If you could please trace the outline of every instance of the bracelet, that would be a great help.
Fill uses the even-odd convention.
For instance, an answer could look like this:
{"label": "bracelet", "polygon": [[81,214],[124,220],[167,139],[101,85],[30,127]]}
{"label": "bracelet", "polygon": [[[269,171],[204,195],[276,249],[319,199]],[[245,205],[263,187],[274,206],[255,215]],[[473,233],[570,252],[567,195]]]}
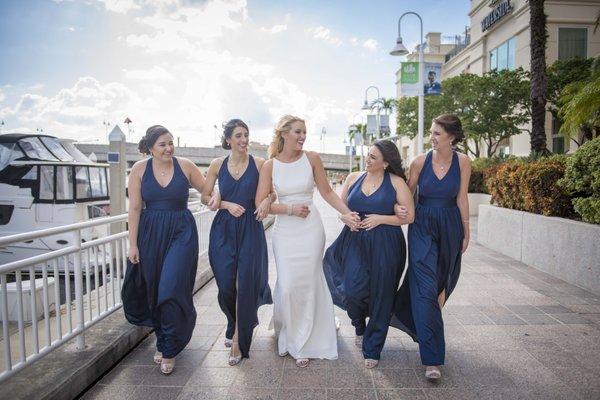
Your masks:
{"label": "bracelet", "polygon": [[467,220],[462,220],[462,222],[466,222],[468,223],[471,221]]}
{"label": "bracelet", "polygon": [[290,203],[287,207],[287,215],[290,216],[292,215],[293,211],[293,207]]}

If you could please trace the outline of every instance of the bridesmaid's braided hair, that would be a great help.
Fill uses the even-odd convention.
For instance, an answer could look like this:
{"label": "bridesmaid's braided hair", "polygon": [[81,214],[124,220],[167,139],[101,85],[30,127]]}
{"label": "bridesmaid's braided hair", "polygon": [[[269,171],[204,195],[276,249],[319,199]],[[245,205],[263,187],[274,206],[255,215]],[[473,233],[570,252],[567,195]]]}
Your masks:
{"label": "bridesmaid's braided hair", "polygon": [[169,130],[163,126],[159,125],[155,125],[148,128],[144,137],[140,140],[138,145],[138,149],[140,153],[148,155],[151,154],[150,150],[154,145],[160,136],[167,133],[170,134]]}
{"label": "bridesmaid's braided hair", "polygon": [[406,181],[406,178],[403,166],[401,157],[397,147],[393,142],[387,139],[381,139],[376,141],[373,145],[380,151],[383,157],[384,161],[388,163],[388,166],[385,170],[390,173],[392,173],[400,177]]}
{"label": "bridesmaid's braided hair", "polygon": [[247,124],[240,119],[231,119],[224,125],[223,130],[223,134],[221,138],[222,142],[222,148],[228,150],[232,148],[228,142],[227,144],[227,139],[231,139],[234,129],[237,127],[244,127],[249,133],[249,129]]}

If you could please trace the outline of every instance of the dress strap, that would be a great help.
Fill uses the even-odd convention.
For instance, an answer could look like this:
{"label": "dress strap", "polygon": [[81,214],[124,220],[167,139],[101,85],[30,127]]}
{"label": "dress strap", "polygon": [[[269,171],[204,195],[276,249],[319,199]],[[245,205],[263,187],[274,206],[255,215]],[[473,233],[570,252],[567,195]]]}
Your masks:
{"label": "dress strap", "polygon": [[367,172],[363,172],[350,186],[348,189],[348,193],[349,192],[355,188],[358,183],[359,187],[362,185],[362,182],[366,176]]}
{"label": "dress strap", "polygon": [[229,159],[229,155],[227,155],[223,160],[218,172],[217,176],[219,180],[221,178],[223,171],[224,168],[227,168],[228,160]]}
{"label": "dress strap", "polygon": [[[176,174],[179,173],[179,174],[188,184],[189,185],[190,183],[188,178],[183,171],[183,170],[180,165],[178,160],[174,155],[173,157],[174,171],[174,175]],[[172,178],[174,179],[176,177],[175,176]]]}

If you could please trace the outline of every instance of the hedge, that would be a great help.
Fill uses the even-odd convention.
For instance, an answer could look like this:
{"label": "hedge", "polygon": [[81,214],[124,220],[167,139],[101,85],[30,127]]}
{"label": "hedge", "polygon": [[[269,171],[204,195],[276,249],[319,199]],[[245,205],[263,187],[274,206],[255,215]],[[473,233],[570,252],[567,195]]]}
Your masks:
{"label": "hedge", "polygon": [[494,156],[487,158],[478,158],[473,160],[471,166],[471,175],[469,183],[469,193],[483,193],[488,194],[490,193],[485,183],[485,173],[489,168],[504,162],[507,160],[507,157],[501,156]]}

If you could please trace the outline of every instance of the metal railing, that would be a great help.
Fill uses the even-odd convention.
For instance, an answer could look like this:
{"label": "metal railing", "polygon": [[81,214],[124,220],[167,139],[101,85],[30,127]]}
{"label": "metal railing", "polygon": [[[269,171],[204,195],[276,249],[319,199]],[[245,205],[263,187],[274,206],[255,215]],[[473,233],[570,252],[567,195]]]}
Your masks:
{"label": "metal railing", "polygon": [[[0,383],[22,369],[38,360],[73,338],[77,351],[85,348],[85,331],[122,306],[120,294],[127,263],[128,243],[128,232],[124,231],[82,242],[82,230],[105,225],[125,225],[127,214],[100,218],[84,222],[4,237],[0,237],[0,248],[57,234],[73,233],[72,245],[38,255],[0,265],[0,315],[2,319],[2,344],[0,352],[4,361],[0,368]],[[190,202],[189,206],[195,219],[199,235],[199,253],[204,256],[208,249],[208,236],[214,213],[202,207],[200,202]],[[9,311],[9,299],[14,300]]]}

